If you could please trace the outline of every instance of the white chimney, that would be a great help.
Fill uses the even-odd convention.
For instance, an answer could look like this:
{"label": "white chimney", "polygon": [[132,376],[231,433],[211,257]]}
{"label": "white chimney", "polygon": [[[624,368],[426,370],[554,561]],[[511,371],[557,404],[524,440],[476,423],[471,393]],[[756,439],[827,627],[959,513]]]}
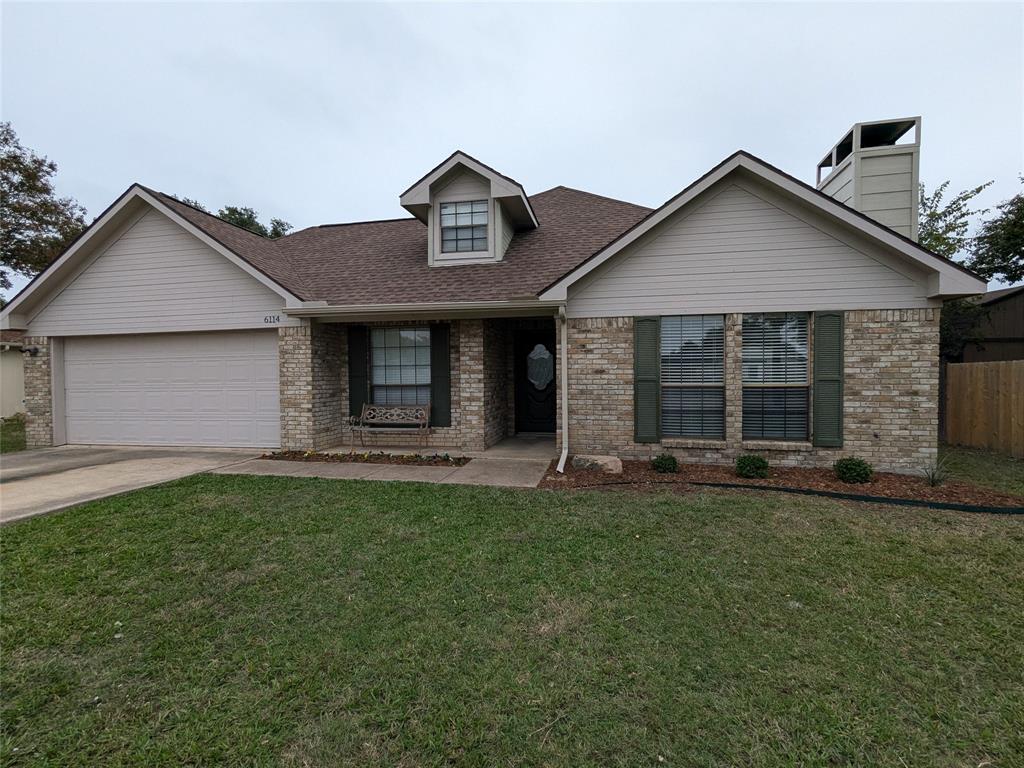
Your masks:
{"label": "white chimney", "polygon": [[819,164],[817,170],[817,188],[824,193],[916,242],[918,237],[918,197],[921,117],[858,123],[836,144]]}

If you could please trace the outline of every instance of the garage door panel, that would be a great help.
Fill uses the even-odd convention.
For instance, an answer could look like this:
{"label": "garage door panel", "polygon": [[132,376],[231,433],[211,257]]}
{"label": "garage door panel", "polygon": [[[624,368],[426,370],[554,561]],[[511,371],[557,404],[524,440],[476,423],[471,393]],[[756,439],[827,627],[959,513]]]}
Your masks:
{"label": "garage door panel", "polygon": [[65,340],[65,402],[68,441],[82,443],[277,447],[279,443],[279,394],[276,331],[242,331],[238,332],[97,337],[72,337]]}

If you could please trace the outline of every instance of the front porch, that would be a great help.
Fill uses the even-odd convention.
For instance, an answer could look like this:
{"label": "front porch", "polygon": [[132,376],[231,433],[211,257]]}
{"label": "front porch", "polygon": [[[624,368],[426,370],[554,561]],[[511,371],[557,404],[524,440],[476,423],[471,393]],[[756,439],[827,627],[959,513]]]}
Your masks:
{"label": "front porch", "polygon": [[[558,423],[557,317],[550,316],[356,321],[340,322],[314,318],[301,327],[279,329],[281,447],[285,450],[341,450],[438,453],[479,457],[485,455],[533,458],[554,455]],[[351,417],[358,417],[364,404],[409,405],[427,402],[431,405],[431,428],[424,442],[414,433],[352,435]]]}

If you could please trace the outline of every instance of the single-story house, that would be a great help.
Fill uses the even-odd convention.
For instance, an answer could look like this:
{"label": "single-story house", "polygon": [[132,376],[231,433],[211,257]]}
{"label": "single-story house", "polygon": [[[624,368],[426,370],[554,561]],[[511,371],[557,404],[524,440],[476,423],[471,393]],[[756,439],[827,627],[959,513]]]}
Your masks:
{"label": "single-story house", "polygon": [[0,417],[7,418],[24,411],[24,371],[22,349],[23,334],[20,330],[0,330]]}
{"label": "single-story house", "polygon": [[518,182],[458,150],[398,195],[405,218],[316,226],[270,241],[161,193],[135,183],[2,311],[2,327],[24,330],[28,444],[129,444],[246,446],[307,450],[345,445],[353,416],[366,404],[430,404],[429,447],[481,451],[519,432],[555,434],[562,453],[644,457],[667,450],[685,459],[725,462],[755,450],[782,464],[827,465],[840,455],[859,455],[884,468],[911,471],[935,461],[939,316],[942,299],[984,291],[980,278],[916,244],[919,118],[856,124],[819,164],[816,188],[745,152],[737,151],[656,209],[560,186],[532,195]]}

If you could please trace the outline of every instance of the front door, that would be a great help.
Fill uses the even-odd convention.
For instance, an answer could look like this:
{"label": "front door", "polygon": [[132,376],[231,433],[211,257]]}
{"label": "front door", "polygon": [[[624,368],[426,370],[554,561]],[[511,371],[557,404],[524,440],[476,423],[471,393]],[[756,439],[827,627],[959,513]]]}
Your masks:
{"label": "front door", "polygon": [[556,429],[556,407],[557,403],[555,365],[555,330],[551,329],[518,330],[516,334],[514,351],[515,357],[514,377],[515,395],[515,419],[517,432],[541,432],[554,433]]}

